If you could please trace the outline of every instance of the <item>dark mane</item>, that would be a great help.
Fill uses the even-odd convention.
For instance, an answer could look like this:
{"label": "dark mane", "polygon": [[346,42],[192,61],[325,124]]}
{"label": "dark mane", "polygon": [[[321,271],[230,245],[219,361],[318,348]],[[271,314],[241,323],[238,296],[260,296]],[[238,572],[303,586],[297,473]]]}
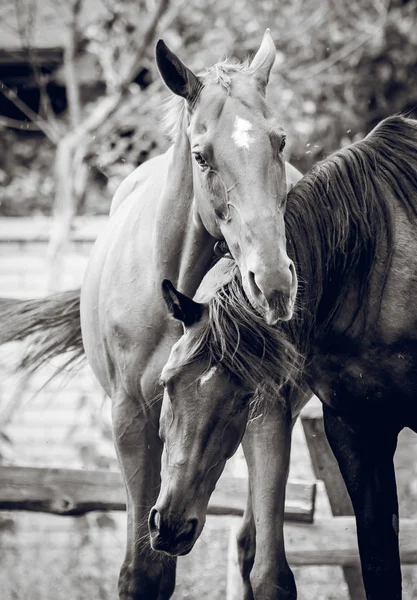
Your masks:
{"label": "dark mane", "polygon": [[197,344],[191,349],[186,361],[192,362],[201,358],[205,360],[209,359],[207,369],[214,365],[220,364],[238,379],[243,386],[255,393],[256,398],[261,395],[271,396],[276,400],[283,385],[294,382],[302,364],[302,358],[288,338],[282,328],[268,326],[263,317],[256,312],[247,299],[244,293],[238,268],[230,261],[232,265],[230,271],[230,280],[216,291],[207,304],[207,316],[201,320]]}
{"label": "dark mane", "polygon": [[358,306],[349,328],[366,318],[371,285],[371,275],[377,261],[381,266],[382,274],[379,293],[374,297],[381,298],[393,251],[395,202],[399,203],[410,219],[417,218],[417,137],[417,121],[393,116],[379,124],[365,139],[335,153],[314,167],[289,193],[286,216],[288,248],[301,280],[297,315],[290,321],[276,326],[268,326],[263,318],[252,307],[244,294],[239,271],[236,266],[230,268],[230,281],[215,291],[208,304],[208,318],[203,320],[200,339],[187,359],[191,361],[209,355],[210,365],[220,363],[239,379],[245,387],[255,390],[258,395],[278,397],[281,387],[287,383],[296,384],[298,375],[303,366],[302,353],[307,353],[311,336],[319,335],[333,324],[354,276],[359,279]]}
{"label": "dark mane", "polygon": [[[292,332],[291,339],[298,340],[297,346],[306,351],[302,341],[325,332],[333,323],[346,296],[349,286],[356,277],[358,284],[357,309],[348,327],[362,327],[370,316],[367,311],[369,296],[372,289],[372,297],[381,299],[394,248],[394,213],[398,203],[411,220],[417,217],[417,121],[397,116],[383,120],[365,139],[335,153],[315,166],[289,193],[285,219],[289,252],[301,277],[298,299],[298,317],[285,326]],[[377,263],[381,271],[378,291],[371,287],[371,275]],[[372,307],[372,319],[378,319],[380,304]]]}

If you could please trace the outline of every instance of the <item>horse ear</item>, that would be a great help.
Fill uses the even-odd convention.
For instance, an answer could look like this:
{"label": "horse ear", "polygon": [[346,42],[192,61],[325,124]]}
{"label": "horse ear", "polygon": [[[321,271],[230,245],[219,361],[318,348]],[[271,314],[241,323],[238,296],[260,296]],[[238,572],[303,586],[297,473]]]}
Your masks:
{"label": "horse ear", "polygon": [[174,318],[183,322],[184,326],[189,327],[201,319],[203,305],[196,302],[176,289],[170,280],[164,279],[162,283],[162,293],[169,312]]}
{"label": "horse ear", "polygon": [[276,48],[268,28],[265,32],[260,48],[253,59],[250,66],[254,77],[262,93],[265,93],[266,87],[268,83],[270,72],[275,61],[276,55]]}
{"label": "horse ear", "polygon": [[162,40],[159,40],[156,47],[156,58],[158,69],[162,79],[169,89],[175,94],[184,98],[189,102],[193,101],[202,85],[196,75],[187,67],[180,60],[168,47]]}

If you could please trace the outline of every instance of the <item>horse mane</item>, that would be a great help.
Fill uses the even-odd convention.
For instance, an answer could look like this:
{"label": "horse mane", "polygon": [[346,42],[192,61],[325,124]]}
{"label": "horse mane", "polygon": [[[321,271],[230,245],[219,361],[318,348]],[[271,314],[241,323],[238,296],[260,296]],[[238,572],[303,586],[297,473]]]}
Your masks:
{"label": "horse mane", "polygon": [[240,273],[235,263],[231,261],[229,280],[215,291],[206,304],[206,310],[203,317],[200,321],[198,335],[195,343],[190,349],[183,361],[188,364],[201,359],[207,362],[207,371],[214,365],[220,365],[236,378],[243,387],[254,394],[255,399],[267,395],[276,400],[280,398],[280,389],[289,382],[295,384],[297,375],[302,366],[302,357],[289,340],[282,328],[267,325],[264,318],[252,307],[243,291]]}
{"label": "horse mane", "polygon": [[[249,59],[242,62],[231,58],[228,58],[223,61],[217,63],[211,67],[206,68],[203,72],[199,73],[198,76],[203,86],[210,84],[217,84],[229,93],[231,88],[232,81],[235,76],[241,73],[251,74]],[[171,141],[175,141],[183,122],[187,107],[186,100],[179,96],[170,95],[164,104],[164,115],[162,121],[163,129]]]}
{"label": "horse mane", "polygon": [[[375,298],[381,298],[392,257],[394,234],[394,198],[412,219],[417,218],[417,204],[414,200],[417,188],[417,122],[397,115],[382,121],[365,139],[337,152],[318,164],[289,192],[286,215],[286,227],[289,253],[295,262],[301,281],[296,314],[291,321],[270,327],[250,304],[244,292],[239,271],[235,264],[230,270],[230,280],[216,290],[207,307],[207,317],[201,320],[201,334],[186,360],[190,362],[209,355],[209,367],[220,363],[246,387],[254,391],[257,397],[281,398],[280,390],[284,384],[297,385],[297,378],[304,366],[303,355],[307,353],[312,337],[323,333],[331,326],[338,314],[353,277],[359,278],[358,308],[348,328],[367,315],[367,307],[372,285],[370,277],[377,261],[381,262],[383,271]],[[377,319],[379,306],[372,317]]]}
{"label": "horse mane", "polygon": [[[397,115],[386,119],[376,126],[366,138],[338,151],[316,165],[289,191],[285,218],[288,250],[302,278],[299,289],[297,316],[284,326],[298,347],[306,351],[304,342],[314,336],[323,334],[331,327],[339,313],[351,283],[355,279],[358,283],[357,309],[345,330],[364,327],[371,316],[368,311],[370,296],[378,304],[372,306],[373,324],[378,319],[384,288],[392,260],[395,228],[394,215],[398,203],[410,220],[417,218],[417,122]],[[381,270],[380,277],[370,280],[376,263]]]}

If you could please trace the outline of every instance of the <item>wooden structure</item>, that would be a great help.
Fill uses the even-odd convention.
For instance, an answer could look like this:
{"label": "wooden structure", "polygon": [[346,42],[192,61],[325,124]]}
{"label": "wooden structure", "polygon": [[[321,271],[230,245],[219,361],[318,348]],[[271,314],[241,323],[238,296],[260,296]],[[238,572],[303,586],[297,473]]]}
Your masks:
{"label": "wooden structure", "polygon": [[[346,516],[353,517],[354,513],[353,508],[335,458],[326,437],[322,416],[322,407],[318,398],[314,397],[304,409],[301,419],[316,478],[324,481],[325,486],[332,513],[335,517]],[[360,566],[343,565],[343,571],[351,599],[358,600],[366,600]],[[404,546],[403,527],[402,525],[401,539]],[[355,544],[357,544],[355,535]]]}
{"label": "wooden structure", "polygon": [[[293,567],[335,565],[342,567],[351,600],[361,600],[364,596],[357,546],[355,525],[352,508],[336,463],[324,433],[321,404],[314,398],[303,412],[301,419],[316,478],[324,482],[327,496],[332,512],[330,516],[315,513],[316,484],[289,480],[285,510],[286,521],[285,530],[288,561]],[[92,511],[120,511],[125,509],[125,493],[120,473],[111,471],[3,466],[0,470],[0,510],[33,511],[65,516],[80,516]],[[245,506],[247,481],[243,478],[223,476],[213,495],[207,512],[212,515],[230,516],[233,523],[229,544],[227,600],[241,600],[239,588],[240,582],[236,556],[236,531],[239,523],[236,517],[242,516]],[[401,519],[401,558],[403,564],[417,564],[416,519]]]}
{"label": "wooden structure", "polygon": [[[126,510],[124,485],[120,473],[112,471],[103,471],[24,467],[8,467],[2,466],[0,470],[0,510],[20,510],[44,512],[65,516],[78,516],[94,510]],[[247,482],[241,478],[222,477],[210,501],[208,514],[242,516],[245,508]],[[316,487],[314,483],[296,482],[289,481],[288,486],[285,514],[287,520],[303,523],[313,523],[315,498]]]}
{"label": "wooden structure", "polygon": [[[125,510],[125,494],[121,476],[118,472],[65,469],[50,469],[23,467],[0,467],[0,510],[13,510],[39,511],[66,516],[82,515],[93,510]],[[286,520],[286,536],[287,554],[290,564],[294,566],[319,565],[340,565],[355,577],[359,564],[354,518],[350,516],[338,516],[314,519],[316,483],[289,481],[285,508]],[[245,484],[242,479],[223,477],[211,500],[208,513],[214,515],[230,515],[239,516],[243,514],[246,493]],[[414,519],[402,519],[401,524],[401,558],[403,564],[417,564],[417,546],[415,535],[417,524]],[[328,459],[322,445],[323,441],[315,428],[321,426],[309,411],[303,418],[309,444],[313,438],[320,441],[314,451],[313,463],[323,456],[323,463]],[[331,470],[327,465],[325,475],[321,469],[320,474],[325,476],[329,491],[338,487],[329,474]],[[333,498],[334,513],[340,515],[343,509],[339,509]],[[347,580],[352,594],[351,580]],[[354,600],[361,597],[351,595]]]}
{"label": "wooden structure", "polygon": [[[324,482],[333,516],[314,518],[316,494],[316,484],[289,480],[285,510],[286,522],[285,529],[288,560],[292,566],[335,565],[342,567],[351,599],[358,600],[365,598],[360,571],[355,526],[352,508],[336,463],[324,433],[321,406],[317,399],[313,399],[310,405],[303,411],[301,419],[316,477]],[[113,471],[97,471],[87,470],[2,466],[0,470],[0,510],[29,511],[43,512],[65,516],[80,516],[92,511],[125,510],[125,494],[121,475]],[[223,476],[210,501],[208,513],[212,515],[241,516],[245,506],[247,481],[243,478]],[[415,535],[417,524],[416,519],[401,519],[401,559],[403,564],[417,564],[417,545]],[[237,568],[235,535],[237,527],[233,527],[229,545],[228,588],[228,600],[240,599],[240,576]]]}
{"label": "wooden structure", "polygon": [[[326,494],[330,505],[332,516],[326,517],[315,517],[313,522],[308,525],[294,522],[285,524],[286,553],[290,566],[341,566],[351,600],[366,600],[361,573],[353,508],[336,460],[330,447],[324,429],[321,402],[314,396],[301,413],[301,420],[316,480],[323,481]],[[402,565],[417,565],[417,543],[416,539],[417,519],[401,519],[400,530],[400,549]],[[237,526],[231,532],[229,544],[228,592],[226,600],[238,600],[242,598],[240,579],[237,562],[236,541]]]}

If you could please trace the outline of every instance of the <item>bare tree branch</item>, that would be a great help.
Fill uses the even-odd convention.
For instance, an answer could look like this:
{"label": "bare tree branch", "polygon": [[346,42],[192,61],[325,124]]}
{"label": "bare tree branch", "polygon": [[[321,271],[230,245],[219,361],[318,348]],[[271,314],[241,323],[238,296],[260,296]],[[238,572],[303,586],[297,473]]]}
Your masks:
{"label": "bare tree branch", "polygon": [[37,124],[31,121],[24,121],[2,116],[0,116],[0,126],[15,129],[21,131],[42,131]]}
{"label": "bare tree branch", "polygon": [[156,10],[143,36],[142,43],[139,48],[128,74],[119,91],[98,101],[88,116],[81,121],[80,125],[63,137],[58,144],[56,159],[56,173],[57,181],[54,206],[54,222],[48,248],[49,274],[48,290],[56,289],[59,278],[61,257],[69,239],[72,220],[76,212],[77,195],[74,188],[75,173],[79,172],[87,150],[88,138],[116,113],[125,100],[126,96],[129,92],[130,85],[140,71],[144,59],[155,35],[159,20],[166,11],[169,5],[169,0],[159,0]]}
{"label": "bare tree branch", "polygon": [[123,92],[139,74],[142,66],[143,59],[147,52],[149,47],[153,40],[160,20],[163,15],[167,10],[170,2],[170,0],[159,0],[159,2],[152,18],[143,36],[142,42],[138,49],[135,57],[129,70],[125,81],[122,86]]}
{"label": "bare tree branch", "polygon": [[353,53],[369,41],[375,36],[375,31],[371,34],[367,33],[360,35],[351,42],[345,45],[333,54],[327,59],[322,61],[305,71],[299,72],[296,71],[291,73],[291,79],[298,81],[300,77],[303,79],[309,79],[317,76],[327,70]]}
{"label": "bare tree branch", "polygon": [[79,87],[75,66],[75,57],[80,35],[79,28],[79,18],[83,2],[83,0],[75,0],[71,7],[71,18],[69,35],[67,43],[64,49],[64,68],[68,107],[71,125],[74,128],[79,125],[81,118],[81,109]]}
{"label": "bare tree branch", "polygon": [[40,105],[39,116],[45,120],[56,133],[60,130],[52,108],[50,98],[46,88],[47,82],[47,78],[42,74],[34,52],[34,32],[36,24],[36,14],[37,8],[36,0],[32,0],[24,2],[21,0],[15,0],[14,4],[19,35],[22,48],[27,56],[27,60],[31,67],[40,93]]}
{"label": "bare tree branch", "polygon": [[27,117],[39,127],[39,128],[52,143],[57,144],[59,139],[59,133],[46,121],[22,101],[14,91],[7,86],[4,82],[0,81],[0,92],[9,100]]}
{"label": "bare tree branch", "polygon": [[383,10],[383,5],[382,1],[379,13],[379,17],[376,23],[371,27],[361,24],[360,28],[361,32],[349,42],[339,49],[326,59],[309,68],[305,71],[298,70],[288,71],[289,80],[298,81],[312,78],[319,75],[354,53],[371,40],[375,39],[377,35],[382,33],[386,26],[388,15],[388,7],[387,0],[384,0],[386,11]]}
{"label": "bare tree branch", "polygon": [[167,30],[171,25],[180,12],[187,0],[177,0],[174,6],[172,6],[163,14],[161,18],[158,26],[161,31]]}

